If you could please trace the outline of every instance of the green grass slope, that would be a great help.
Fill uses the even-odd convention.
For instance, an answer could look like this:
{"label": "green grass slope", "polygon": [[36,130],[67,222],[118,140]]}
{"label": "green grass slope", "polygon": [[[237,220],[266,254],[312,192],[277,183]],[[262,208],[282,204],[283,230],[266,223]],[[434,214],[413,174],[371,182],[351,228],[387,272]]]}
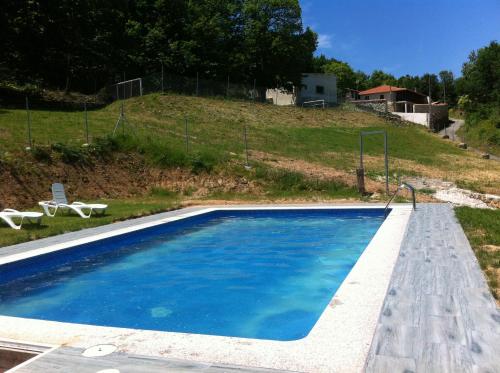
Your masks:
{"label": "green grass slope", "polygon": [[[196,163],[196,159],[213,164],[222,164],[232,157],[244,161],[244,127],[246,127],[250,159],[254,163],[279,157],[289,160],[298,160],[352,174],[359,163],[359,134],[361,130],[385,129],[388,133],[391,177],[396,171],[402,175],[420,175],[440,178],[466,183],[494,193],[498,187],[500,170],[497,164],[479,159],[476,155],[459,149],[450,142],[442,140],[419,125],[396,125],[371,114],[350,111],[338,108],[324,110],[293,107],[281,107],[258,103],[186,96],[154,94],[131,99],[124,102],[127,123],[119,129],[118,134],[126,134],[120,143],[121,150],[139,152],[148,156],[152,163],[165,166],[181,166]],[[61,111],[31,110],[32,136],[35,146],[46,146],[57,142],[78,148],[86,141],[83,111]],[[0,145],[3,151],[0,156],[6,158],[5,152],[21,154],[27,143],[27,116],[25,110],[0,110]],[[116,102],[104,108],[88,112],[88,121],[91,140],[108,135],[112,132],[120,111],[120,103]],[[382,137],[373,136],[366,139],[365,144],[367,174],[375,179],[384,173]],[[188,137],[186,142],[186,120]]]}

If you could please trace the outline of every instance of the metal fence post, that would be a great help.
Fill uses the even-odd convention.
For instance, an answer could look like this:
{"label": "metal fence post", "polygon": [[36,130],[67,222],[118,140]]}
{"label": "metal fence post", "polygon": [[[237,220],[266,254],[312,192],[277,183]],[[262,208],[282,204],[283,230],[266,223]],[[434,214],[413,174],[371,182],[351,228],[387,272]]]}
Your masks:
{"label": "metal fence post", "polygon": [[386,194],[389,195],[389,180],[388,161],[388,146],[387,131],[385,131],[384,134],[384,150],[385,172],[386,190]]}
{"label": "metal fence post", "polygon": [[161,92],[163,95],[164,91],[164,70],[163,61],[161,61]]}
{"label": "metal fence post", "polygon": [[196,75],[196,96],[200,95],[199,94],[199,72],[197,72]]}
{"label": "metal fence post", "polygon": [[28,140],[28,149],[29,151],[32,147],[32,143],[31,124],[31,116],[29,106],[29,100],[27,95],[26,97],[26,104],[27,118],[27,122]]}
{"label": "metal fence post", "polygon": [[84,119],[85,123],[86,139],[86,144],[89,144],[89,130],[88,119],[87,106],[85,101],[84,103]]}
{"label": "metal fence post", "polygon": [[253,82],[253,86],[252,97],[254,102],[255,102],[256,94],[256,79],[254,78]]}
{"label": "metal fence post", "polygon": [[227,83],[226,94],[226,98],[230,97],[229,96],[229,88],[230,78],[228,74],[227,79]]}
{"label": "metal fence post", "polygon": [[189,153],[189,143],[188,126],[188,121],[187,116],[184,117],[185,127],[185,138],[186,152]]}
{"label": "metal fence post", "polygon": [[251,167],[249,164],[248,144],[247,133],[247,125],[244,125],[244,138],[245,148],[246,162],[245,167],[246,169],[250,169]]}
{"label": "metal fence post", "polygon": [[360,162],[359,167],[356,171],[357,181],[359,194],[360,193],[364,195],[366,193],[364,181],[364,177],[363,158],[363,136],[361,132],[360,135]]}

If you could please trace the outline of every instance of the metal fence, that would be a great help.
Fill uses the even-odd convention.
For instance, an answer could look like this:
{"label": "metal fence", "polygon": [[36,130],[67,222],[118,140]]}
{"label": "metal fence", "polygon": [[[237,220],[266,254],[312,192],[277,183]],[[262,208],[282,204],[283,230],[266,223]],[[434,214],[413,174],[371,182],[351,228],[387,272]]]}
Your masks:
{"label": "metal fence", "polygon": [[[25,109],[0,111],[0,157],[7,152],[14,153],[26,148],[36,149],[61,144],[76,148],[95,143],[98,138],[115,135],[126,134],[137,144],[161,147],[157,152],[157,157],[173,157],[182,153],[194,157],[201,153],[236,161],[247,167],[254,162],[264,160],[273,154],[292,155],[304,152],[304,143],[300,136],[300,122],[288,126],[286,115],[283,119],[283,126],[268,126],[266,117],[269,106],[262,104],[265,88],[258,86],[256,81],[240,84],[232,83],[230,78],[223,81],[203,79],[199,76],[189,77],[157,73],[138,79],[134,79],[108,87],[101,92],[98,99],[91,98],[81,103],[79,109],[46,110],[43,102],[27,98]],[[321,104],[307,109],[299,107],[290,110],[289,115],[301,118],[305,109],[312,113],[307,120],[318,122],[314,125],[323,126],[329,109]],[[352,154],[340,157],[344,163],[348,161],[355,169],[357,161]],[[95,104],[105,95],[111,104],[98,108]],[[215,105],[211,110],[203,111],[202,105]],[[218,105],[223,99],[235,103],[228,105]],[[218,100],[203,100],[195,97],[216,97]],[[132,97],[157,93],[139,100]],[[237,110],[244,105],[243,116]],[[352,133],[352,137],[357,139],[358,133]],[[277,115],[272,109],[268,115]],[[334,147],[324,150],[335,152]],[[209,115],[218,112],[217,117]]]}

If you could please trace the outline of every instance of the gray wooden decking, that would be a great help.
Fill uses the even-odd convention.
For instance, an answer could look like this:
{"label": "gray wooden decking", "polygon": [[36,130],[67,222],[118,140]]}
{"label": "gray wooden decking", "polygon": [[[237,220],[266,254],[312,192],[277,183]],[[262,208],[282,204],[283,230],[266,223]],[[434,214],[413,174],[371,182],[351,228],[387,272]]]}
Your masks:
{"label": "gray wooden decking", "polygon": [[[493,300],[479,266],[461,227],[456,220],[451,206],[443,204],[422,204],[412,215],[399,257],[394,270],[366,364],[366,372],[500,372],[500,312]],[[277,372],[273,370],[261,370],[250,368],[181,361],[117,353],[101,358],[83,358],[79,349],[61,347],[17,371],[22,373],[71,372],[95,372],[101,369],[114,368],[124,372],[198,372]],[[31,244],[23,244],[0,250],[0,256],[29,249]],[[149,218],[137,221],[117,223],[117,225],[136,224]],[[63,235],[45,240],[60,241]],[[85,230],[77,235],[87,235],[90,230]],[[95,233],[108,228],[95,228]],[[73,233],[68,237],[75,238]]]}
{"label": "gray wooden decking", "polygon": [[451,206],[443,204],[427,204],[418,206],[418,211],[412,215],[404,242],[394,270],[367,362],[366,372],[500,372],[500,311],[496,306],[474,255],[461,227],[455,217]]}
{"label": "gray wooden decking", "polygon": [[81,354],[83,350],[74,348],[62,347],[48,354],[17,370],[16,373],[48,373],[57,372],[80,373],[95,373],[101,370],[110,369],[116,369],[123,373],[156,373],[171,372],[228,373],[247,373],[251,372],[260,373],[276,373],[276,370],[248,368],[231,365],[224,365],[194,362],[128,354],[116,353],[104,357],[92,358],[83,357]]}

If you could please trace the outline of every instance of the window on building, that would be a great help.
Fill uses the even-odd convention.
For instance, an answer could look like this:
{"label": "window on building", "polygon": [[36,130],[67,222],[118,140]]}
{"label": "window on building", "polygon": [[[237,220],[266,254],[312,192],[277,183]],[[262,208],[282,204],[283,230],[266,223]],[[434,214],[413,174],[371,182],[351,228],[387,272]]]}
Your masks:
{"label": "window on building", "polygon": [[384,95],[382,95],[384,94],[380,95],[380,99],[384,99]]}
{"label": "window on building", "polygon": [[369,100],[369,96],[365,96],[364,98],[365,100]]}
{"label": "window on building", "polygon": [[319,94],[324,94],[324,86],[321,86],[317,85],[316,88],[316,93]]}
{"label": "window on building", "polygon": [[304,91],[305,89],[307,91],[308,90],[308,86],[305,84],[302,85]]}

